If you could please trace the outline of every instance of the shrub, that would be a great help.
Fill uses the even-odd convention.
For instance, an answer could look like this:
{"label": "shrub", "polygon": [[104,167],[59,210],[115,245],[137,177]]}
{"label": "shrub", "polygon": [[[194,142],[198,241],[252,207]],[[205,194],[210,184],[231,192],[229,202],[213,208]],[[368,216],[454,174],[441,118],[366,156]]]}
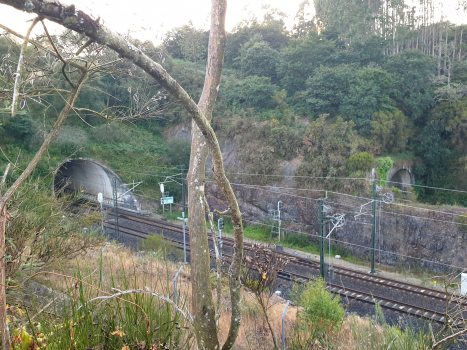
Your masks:
{"label": "shrub", "polygon": [[5,128],[8,134],[18,140],[23,141],[29,139],[34,133],[36,128],[35,127],[33,119],[31,115],[26,113],[17,113],[16,117],[12,118],[6,123]]}
{"label": "shrub", "polygon": [[144,239],[138,242],[138,248],[143,251],[156,253],[165,256],[173,254],[178,257],[181,254],[175,246],[169,241],[164,239],[164,236],[161,234],[150,234]]}
{"label": "shrub", "polygon": [[174,166],[179,165],[184,165],[187,170],[189,166],[191,148],[191,141],[188,139],[178,138],[174,138],[167,141],[167,154],[168,162]]}
{"label": "shrub", "polygon": [[[51,146],[51,150],[53,148],[60,150],[59,151],[63,154],[69,155],[75,152],[80,148],[87,145],[89,140],[86,132],[82,129],[77,127],[67,126],[63,126],[56,137]],[[50,132],[51,128],[48,126],[44,127],[41,127],[34,135],[31,140],[31,145],[35,146],[39,146],[44,140],[44,136]]]}
{"label": "shrub", "polygon": [[91,139],[94,141],[99,142],[110,142],[121,141],[125,136],[125,135],[121,130],[121,129],[114,125],[110,125],[106,124],[95,128],[93,131],[91,135]]}
{"label": "shrub", "polygon": [[336,296],[332,296],[330,292],[325,289],[326,285],[325,281],[320,278],[311,278],[302,291],[300,286],[294,286],[294,293],[296,296],[296,302],[304,309],[298,313],[295,326],[293,344],[293,349],[309,349],[310,345],[317,341],[322,344],[330,341],[336,336],[339,331],[343,321],[345,313],[344,309],[340,304],[340,298]]}
{"label": "shrub", "polygon": [[305,247],[309,245],[309,242],[308,237],[306,234],[302,234],[290,233],[292,234],[288,234],[285,240],[286,243],[292,245],[292,246]]}
{"label": "shrub", "polygon": [[390,158],[392,157],[381,157],[376,159],[378,166],[376,169],[376,171],[379,177],[380,183],[383,186],[385,186],[388,179],[387,178],[389,170],[393,167],[394,161]]}
{"label": "shrub", "polygon": [[347,163],[347,169],[350,171],[368,171],[372,169],[374,167],[375,161],[372,155],[367,152],[362,152],[354,154],[349,158],[349,159]]}

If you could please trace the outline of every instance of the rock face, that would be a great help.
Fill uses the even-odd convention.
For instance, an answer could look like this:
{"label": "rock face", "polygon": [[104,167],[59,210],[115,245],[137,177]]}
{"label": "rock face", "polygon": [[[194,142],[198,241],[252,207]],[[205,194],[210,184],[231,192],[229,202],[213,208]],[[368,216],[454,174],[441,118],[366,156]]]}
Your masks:
{"label": "rock face", "polygon": [[[376,260],[389,265],[400,264],[423,267],[441,271],[467,268],[466,254],[467,250],[467,220],[464,226],[459,220],[459,216],[466,213],[466,209],[446,208],[415,208],[405,205],[383,204],[381,211],[377,209],[376,242]],[[284,202],[281,215],[284,232],[306,234],[311,242],[318,242],[318,198],[324,195],[323,191],[303,190],[289,190],[297,186],[292,176],[303,160],[299,157],[289,161],[281,161],[278,171],[282,175],[275,184],[267,186],[251,185],[250,181],[244,183],[238,173],[248,172],[236,156],[235,141],[228,139],[220,139],[226,170],[238,200],[246,225],[262,223],[269,224],[271,217],[269,210],[276,209],[278,200]],[[365,198],[328,192],[325,204],[333,210],[328,214],[339,213],[346,215],[346,225],[332,233],[333,243],[343,245],[345,249],[359,256],[369,257],[371,244],[371,202]],[[212,164],[209,158],[206,166],[207,177],[205,188],[208,202],[212,209],[225,210],[226,206],[221,192],[212,177]],[[189,124],[167,130],[166,137],[190,137]],[[411,167],[398,164],[399,169],[406,169]]]}
{"label": "rock face", "polygon": [[[457,217],[466,210],[452,210],[452,212],[438,213],[422,209],[403,207],[392,204],[383,206],[381,213],[377,212],[376,239],[376,260],[388,265],[402,264],[427,268],[440,271],[463,269],[467,267],[465,260],[467,252],[467,226],[462,225]],[[286,233],[299,233],[308,235],[309,240],[317,243],[319,230],[318,221],[318,202],[316,197],[306,197],[298,192],[287,193],[279,187],[250,187],[239,185],[233,186],[247,225],[267,223],[271,218],[269,210],[276,209],[278,200],[283,201],[283,208],[281,212],[282,227]],[[330,214],[337,213],[346,214],[346,225],[331,234],[335,244],[341,244],[349,251],[357,255],[368,258],[371,251],[371,204],[365,205],[367,211],[355,218],[362,204],[369,203],[368,199],[341,196],[329,194],[325,204],[331,208]],[[216,184],[210,183],[206,188],[208,201],[214,208],[227,209],[221,198],[222,194]]]}

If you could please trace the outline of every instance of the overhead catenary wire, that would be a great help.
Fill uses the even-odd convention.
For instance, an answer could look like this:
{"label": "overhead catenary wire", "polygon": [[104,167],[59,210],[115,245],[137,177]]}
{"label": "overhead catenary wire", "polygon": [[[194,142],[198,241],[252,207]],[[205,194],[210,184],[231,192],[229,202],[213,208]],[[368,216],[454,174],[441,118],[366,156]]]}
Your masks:
{"label": "overhead catenary wire", "polygon": [[[439,262],[432,260],[425,259],[403,254],[381,249],[375,249],[376,252],[382,253],[386,253],[392,255],[403,257],[435,264],[462,269],[466,268],[455,265]],[[373,249],[369,246],[366,246],[332,238],[331,237],[331,241],[344,244],[345,245],[349,245],[370,250]],[[317,234],[287,230],[289,232],[319,238],[319,235]],[[270,225],[266,224],[245,219],[242,220],[253,223],[262,225],[267,227],[271,227]]]}
{"label": "overhead catenary wire", "polygon": [[[367,178],[363,178],[341,177],[317,177],[302,175],[286,175],[264,174],[242,173],[225,172],[228,174],[236,175],[253,176],[272,177],[301,178],[316,179],[343,180],[362,180],[371,181]],[[388,180],[387,182],[398,184],[409,187],[417,187],[433,189],[440,190],[455,192],[466,193],[467,195],[467,191],[435,187],[431,186],[415,184],[412,184]],[[213,172],[212,170],[208,170],[205,172]]]}

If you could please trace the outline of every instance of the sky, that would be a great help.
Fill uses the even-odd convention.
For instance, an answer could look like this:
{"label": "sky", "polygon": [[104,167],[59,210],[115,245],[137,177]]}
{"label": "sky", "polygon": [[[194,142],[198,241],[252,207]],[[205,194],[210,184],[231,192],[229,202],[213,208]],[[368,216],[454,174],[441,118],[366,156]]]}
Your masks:
{"label": "sky", "polygon": [[[122,34],[130,30],[133,37],[143,40],[151,40],[157,44],[169,29],[185,25],[192,21],[195,27],[209,29],[209,15],[211,0],[171,0],[167,1],[155,0],[73,0],[77,8],[101,18],[107,26]],[[292,28],[295,15],[302,0],[229,0],[228,4],[226,24],[226,29],[230,30],[241,21],[256,16],[261,19],[265,11],[260,9],[264,3],[270,4],[272,8],[277,8],[288,15],[286,22],[288,28]],[[26,20],[34,18],[33,14],[24,13],[5,5],[0,5],[0,23],[14,30],[25,33],[29,25]],[[467,23],[467,14],[455,10],[456,0],[442,0],[443,6],[442,12],[445,18],[454,23]],[[54,32],[63,30],[57,25],[50,24],[48,29]],[[36,26],[38,32],[42,32],[42,26]],[[310,17],[313,13],[313,8],[309,6]],[[62,3],[72,3],[66,0]]]}

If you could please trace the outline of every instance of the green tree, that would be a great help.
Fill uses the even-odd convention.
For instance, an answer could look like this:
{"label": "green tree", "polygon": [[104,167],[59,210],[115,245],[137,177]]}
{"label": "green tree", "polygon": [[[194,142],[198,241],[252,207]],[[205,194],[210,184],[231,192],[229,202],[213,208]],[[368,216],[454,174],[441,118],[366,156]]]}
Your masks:
{"label": "green tree", "polygon": [[305,90],[305,82],[320,65],[330,65],[333,61],[333,55],[336,50],[336,43],[332,40],[328,40],[323,36],[314,31],[310,31],[307,36],[303,38],[291,39],[288,46],[281,51],[281,59],[278,68],[278,74],[281,79],[282,86],[291,94],[297,91]]}
{"label": "green tree", "polygon": [[391,75],[379,68],[371,68],[367,67],[358,71],[355,79],[351,84],[347,94],[343,96],[342,105],[340,108],[341,114],[354,121],[358,130],[362,134],[369,134],[371,127],[371,118],[374,113],[380,110],[386,111],[395,109],[395,102],[390,98],[394,91],[394,81]]}
{"label": "green tree", "polygon": [[279,52],[270,47],[268,43],[264,41],[258,41],[258,36],[255,36],[241,48],[240,65],[241,69],[244,76],[259,76],[268,77],[275,81],[277,76],[277,65],[279,61]]}
{"label": "green tree", "polygon": [[346,166],[349,171],[367,171],[371,170],[374,166],[375,164],[375,160],[372,155],[367,152],[362,152],[354,154],[349,158],[349,159]]}
{"label": "green tree", "polygon": [[381,157],[376,159],[377,165],[376,172],[378,175],[380,182],[381,186],[385,186],[388,179],[388,174],[389,170],[393,167],[394,162],[391,157]]}
{"label": "green tree", "polygon": [[467,152],[467,96],[458,101],[444,102],[437,104],[431,112],[431,118],[441,120],[445,126],[445,130],[449,133],[447,135],[452,146],[461,153],[464,154]]}
{"label": "green tree", "polygon": [[357,66],[352,65],[343,64],[335,67],[330,67],[322,66],[317,69],[312,76],[306,82],[307,89],[305,95],[308,111],[315,116],[322,114],[328,113],[333,117],[337,116],[342,103],[346,99],[352,85],[356,77]]}
{"label": "green tree", "polygon": [[280,90],[282,91],[276,91],[272,97],[272,98],[277,105],[277,110],[280,111],[281,116],[281,120],[286,123],[290,122],[289,118],[290,114],[290,111],[286,102],[287,95],[287,91],[284,89]]}
{"label": "green tree", "polygon": [[164,44],[170,54],[175,58],[182,58],[190,61],[194,63],[195,74],[198,74],[198,64],[206,60],[207,54],[207,46],[209,39],[209,34],[208,32],[194,27],[191,21],[190,21],[189,25],[185,25],[174,29],[168,32],[164,40]]}
{"label": "green tree", "polygon": [[234,77],[228,78],[225,84],[220,89],[220,99],[224,100],[227,104],[235,109],[255,108],[262,109],[273,108],[274,105],[272,97],[274,93],[279,87],[271,83],[271,79],[267,77],[249,76],[244,79],[238,79]]}
{"label": "green tree", "polygon": [[344,307],[340,304],[340,298],[332,295],[329,291],[326,290],[326,282],[320,278],[312,278],[302,291],[300,287],[294,286],[294,294],[298,295],[294,301],[303,308],[298,312],[294,332],[294,349],[309,349],[311,344],[315,344],[315,341],[323,345],[329,344],[339,331],[345,315]]}
{"label": "green tree", "polygon": [[414,121],[416,121],[423,115],[424,111],[433,106],[434,102],[432,90],[432,81],[435,73],[436,65],[435,60],[431,57],[424,54],[418,50],[404,50],[402,53],[390,56],[387,61],[384,67],[396,80],[397,93],[395,97],[398,104],[398,108]]}
{"label": "green tree", "polygon": [[[348,175],[347,161],[353,154],[368,151],[370,147],[369,142],[359,137],[354,129],[355,124],[351,121],[344,121],[340,116],[333,122],[328,119],[330,115],[322,115],[310,124],[307,129],[303,142],[304,160],[297,171],[297,175],[317,177],[330,177],[326,184],[329,188],[341,188],[343,181],[334,181],[332,177],[340,177]],[[302,178],[298,180],[301,185],[310,186],[323,183],[322,179],[317,180]]]}
{"label": "green tree", "polygon": [[289,40],[283,21],[274,19],[260,22],[256,19],[245,23],[240,23],[232,32],[227,34],[227,41],[225,61],[227,67],[238,67],[235,63],[240,54],[240,50],[250,39],[256,35],[260,35],[263,40],[268,43],[272,49],[279,51],[286,46]]}
{"label": "green tree", "polygon": [[407,145],[408,141],[414,134],[414,126],[412,121],[403,114],[399,109],[395,111],[380,111],[373,114],[371,125],[372,129],[371,133],[374,137],[376,142],[380,143],[383,149],[389,153],[403,152]]}

